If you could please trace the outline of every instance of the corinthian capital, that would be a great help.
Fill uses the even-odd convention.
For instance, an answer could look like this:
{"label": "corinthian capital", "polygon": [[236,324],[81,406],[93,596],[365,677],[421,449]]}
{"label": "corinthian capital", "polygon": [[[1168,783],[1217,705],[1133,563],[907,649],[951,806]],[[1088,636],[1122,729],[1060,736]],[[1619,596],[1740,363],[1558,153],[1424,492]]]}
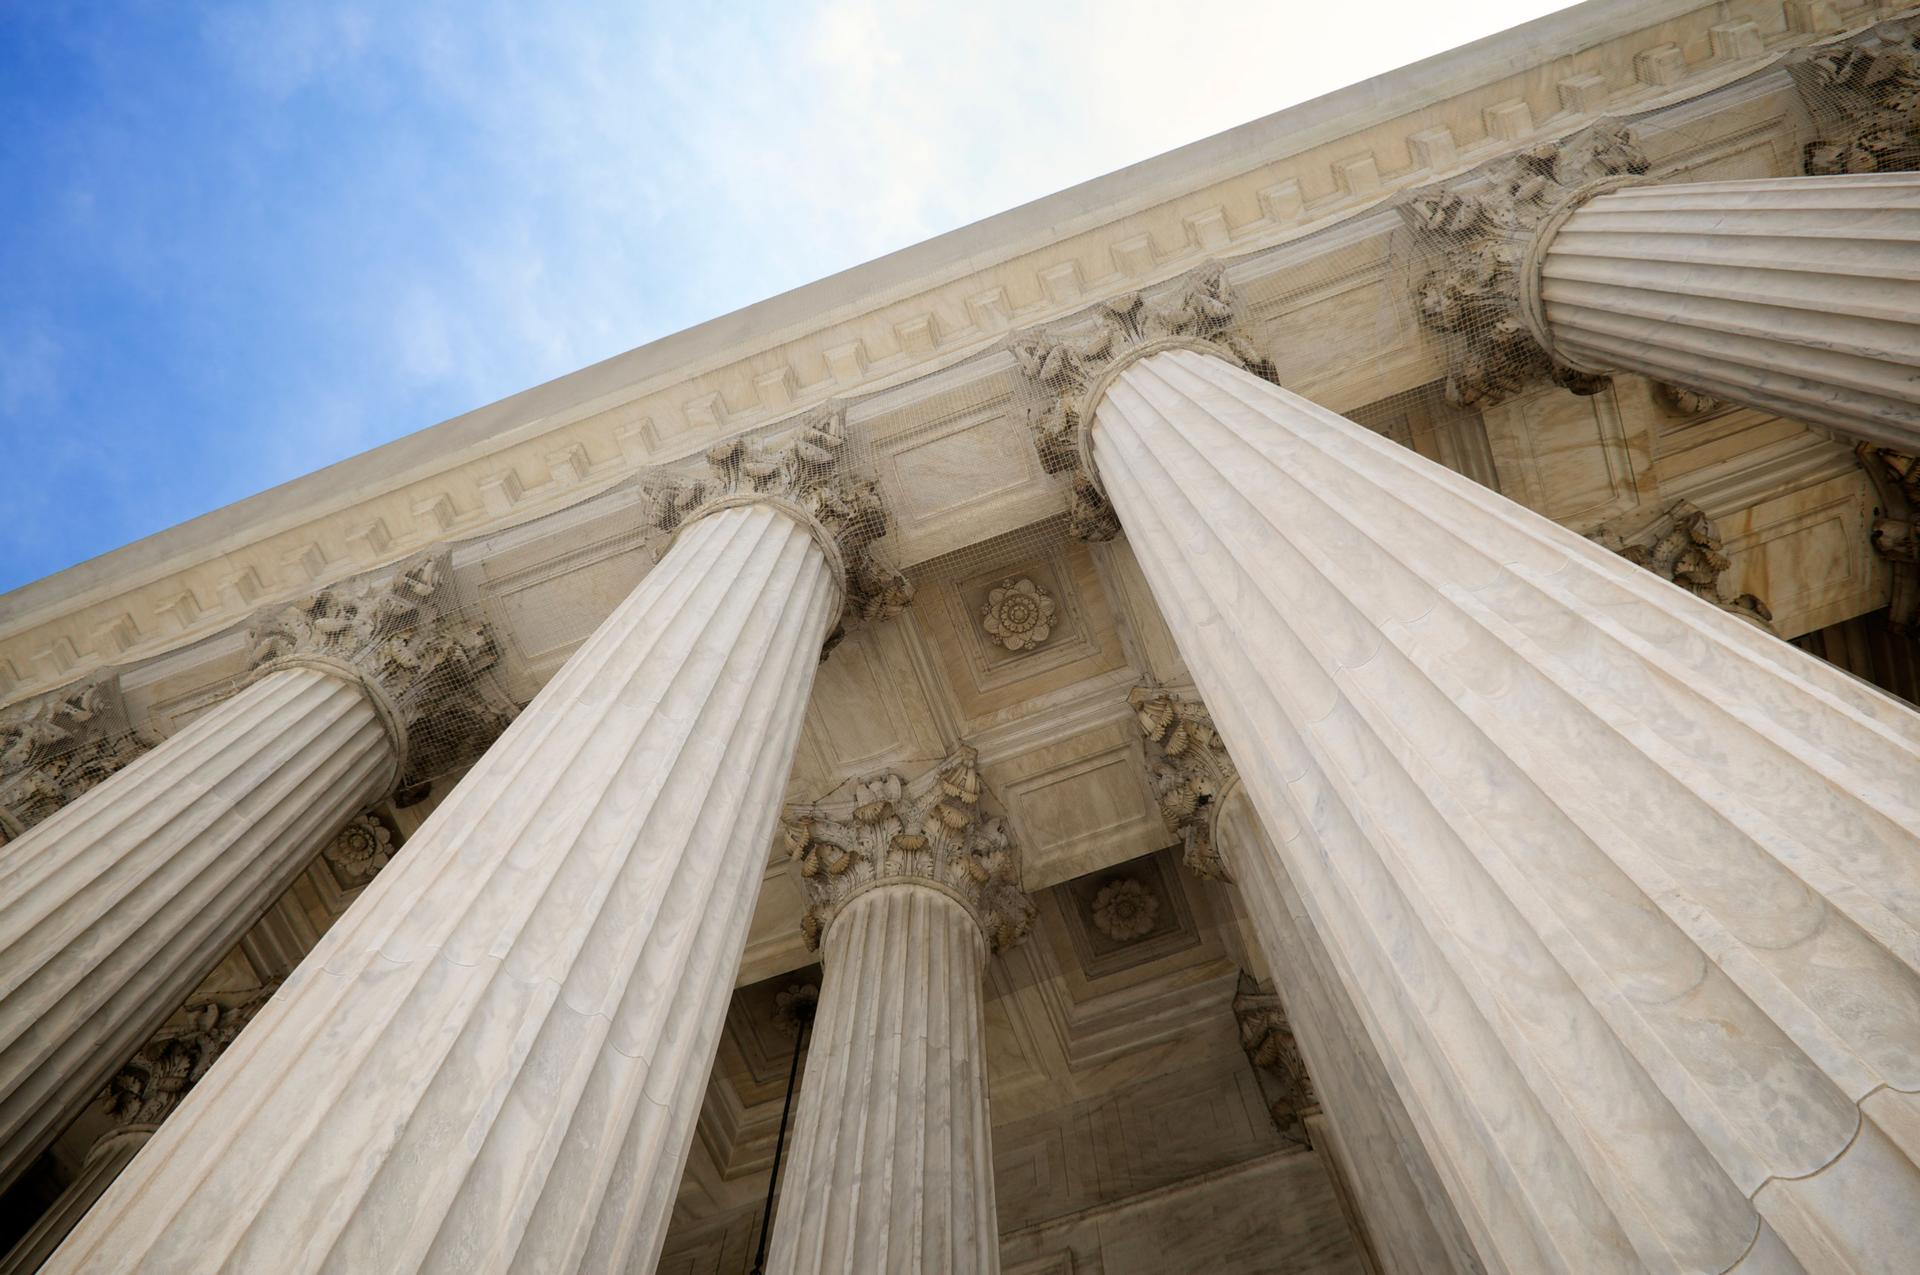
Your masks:
{"label": "corinthian capital", "polygon": [[1492,161],[1448,183],[1413,192],[1399,210],[1416,237],[1441,259],[1418,285],[1417,302],[1422,324],[1446,336],[1451,359],[1446,394],[1462,407],[1489,406],[1547,378],[1577,393],[1595,393],[1605,381],[1554,362],[1527,315],[1522,289],[1537,257],[1536,241],[1551,231],[1556,214],[1578,205],[1582,198],[1647,170],[1648,162],[1623,124],[1603,120],[1562,140],[1546,142]]}
{"label": "corinthian capital", "polygon": [[1771,633],[1772,612],[1760,598],[1750,593],[1735,595],[1724,575],[1733,566],[1715,526],[1704,512],[1683,498],[1651,513],[1636,512],[1605,523],[1588,533],[1588,538],[1659,576]]}
{"label": "corinthian capital", "polygon": [[701,464],[687,471],[663,471],[645,480],[650,522],[654,529],[670,533],[711,510],[757,501],[781,502],[810,521],[846,587],[842,626],[827,643],[830,650],[849,620],[872,622],[894,617],[912,601],[913,585],[877,557],[872,546],[888,532],[888,519],[874,480],[852,474],[844,410],[828,403],[762,436],[729,438],[708,449]]}
{"label": "corinthian capital", "polygon": [[1884,23],[1835,41],[1800,51],[1789,63],[1789,71],[1814,123],[1815,136],[1804,148],[1803,161],[1807,175],[1904,171],[1920,169],[1920,41],[1911,20]]}
{"label": "corinthian capital", "polygon": [[106,673],[0,713],[0,844],[17,836],[111,776],[155,742],[130,727],[121,701],[117,675]]}
{"label": "corinthian capital", "polygon": [[1274,379],[1274,367],[1251,343],[1241,322],[1237,299],[1219,263],[1210,264],[1151,289],[1114,297],[1062,322],[1017,333],[1008,344],[1028,388],[1026,418],[1046,472],[1074,475],[1069,530],[1081,540],[1109,540],[1118,533],[1119,524],[1093,473],[1083,435],[1109,376],[1133,358],[1162,346],[1203,347],[1265,378]]}
{"label": "corinthian capital", "polygon": [[802,922],[809,949],[818,948],[822,936],[847,900],[864,890],[892,883],[929,883],[956,898],[971,912],[995,952],[1017,943],[1029,930],[1036,908],[1020,887],[1016,850],[1003,820],[981,810],[982,783],[973,749],[964,749],[912,783],[895,772],[879,774],[856,783],[852,803],[832,810],[814,807],[790,811],[783,823],[791,858],[797,866],[809,905]]}
{"label": "corinthian capital", "polygon": [[194,998],[111,1079],[101,1095],[101,1104],[117,1126],[156,1125],[170,1114],[278,989],[278,980],[268,985],[241,991],[215,993]]}
{"label": "corinthian capital", "polygon": [[502,654],[494,628],[457,596],[444,550],[409,558],[384,577],[342,582],[283,607],[270,608],[256,615],[248,628],[253,664],[262,670],[299,663],[323,664],[358,677],[373,696],[404,758],[400,784],[403,792],[473,760],[495,739],[513,715],[513,706],[493,676]]}
{"label": "corinthian capital", "polygon": [[1213,726],[1209,711],[1197,696],[1183,696],[1162,688],[1142,685],[1130,691],[1129,700],[1146,740],[1148,779],[1165,824],[1183,842],[1183,862],[1202,879],[1230,882],[1234,880],[1215,844],[1212,825],[1222,799],[1237,780],[1237,769]]}

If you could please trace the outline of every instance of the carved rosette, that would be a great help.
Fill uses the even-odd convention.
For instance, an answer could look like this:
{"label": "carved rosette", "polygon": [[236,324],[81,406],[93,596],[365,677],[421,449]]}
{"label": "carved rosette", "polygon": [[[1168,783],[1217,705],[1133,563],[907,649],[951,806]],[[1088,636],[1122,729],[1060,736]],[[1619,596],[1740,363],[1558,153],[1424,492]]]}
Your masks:
{"label": "carved rosette", "polygon": [[888,518],[874,480],[853,474],[847,462],[848,437],[844,412],[837,404],[825,404],[763,435],[733,437],[708,448],[697,470],[657,474],[644,482],[650,526],[668,534],[712,509],[759,499],[781,500],[805,514],[836,548],[844,570],[846,595],[840,622],[826,644],[829,651],[844,635],[849,622],[877,622],[897,616],[912,600],[913,585],[874,553],[874,544],[888,533]]}
{"label": "carved rosette", "polygon": [[1229,883],[1234,879],[1215,845],[1213,822],[1220,801],[1237,778],[1237,771],[1213,725],[1210,713],[1197,696],[1176,694],[1163,688],[1143,685],[1131,690],[1129,700],[1146,740],[1148,779],[1165,824],[1183,843],[1183,863],[1200,878]]}
{"label": "carved rosette", "polygon": [[397,849],[391,832],[384,823],[371,814],[363,814],[348,822],[322,851],[322,857],[342,887],[349,889],[365,885],[387,865]]}
{"label": "carved rosette", "polygon": [[1634,514],[1608,523],[1588,533],[1588,538],[1655,574],[1770,632],[1771,611],[1761,599],[1750,593],[1734,595],[1724,576],[1731,566],[1714,525],[1704,512],[1683,498],[1650,517]]}
{"label": "carved rosette", "polygon": [[809,904],[801,925],[810,951],[818,948],[824,933],[844,903],[858,892],[890,882],[929,882],[946,889],[969,909],[996,953],[1019,942],[1029,930],[1036,907],[1020,887],[1017,854],[1003,819],[981,810],[982,783],[973,749],[964,749],[911,784],[896,773],[884,773],[856,783],[852,805],[830,812],[816,807],[790,812],[782,823]]}
{"label": "carved rosette", "polygon": [[1057,606],[1052,596],[1029,578],[1006,579],[989,591],[983,607],[981,620],[983,631],[996,643],[1013,652],[1032,650],[1045,642],[1051,637]]}
{"label": "carved rosette", "polygon": [[1602,120],[1565,139],[1543,143],[1493,161],[1454,181],[1413,192],[1399,210],[1416,236],[1442,259],[1418,284],[1417,302],[1422,324],[1446,336],[1450,359],[1447,396],[1456,406],[1475,408],[1493,405],[1545,379],[1579,394],[1596,393],[1606,380],[1555,361],[1537,339],[1523,312],[1522,279],[1536,235],[1557,211],[1576,203],[1585,188],[1646,172],[1649,163],[1623,124]]}
{"label": "carved rosette", "polygon": [[1111,940],[1123,943],[1130,942],[1146,935],[1153,929],[1159,909],[1159,901],[1143,883],[1131,877],[1123,877],[1112,881],[1101,888],[1091,902],[1091,912],[1094,925]]}
{"label": "carved rosette", "polygon": [[1814,122],[1816,137],[1804,147],[1803,162],[1807,175],[1911,171],[1920,168],[1920,41],[1911,22],[1888,22],[1837,41],[1800,52],[1788,65],[1792,78]]}
{"label": "carved rosette", "polygon": [[1015,334],[1008,347],[1017,362],[1027,390],[1026,419],[1043,466],[1049,473],[1073,475],[1068,531],[1086,542],[1110,540],[1119,533],[1119,522],[1093,474],[1087,470],[1081,432],[1091,413],[1088,398],[1105,373],[1132,351],[1166,340],[1209,346],[1218,355],[1268,380],[1276,379],[1275,367],[1254,347],[1240,320],[1238,301],[1219,263],[1211,263],[1156,288],[1114,297],[1064,322]]}
{"label": "carved rosette", "polygon": [[1888,620],[1897,631],[1912,632],[1920,621],[1920,458],[1864,443],[1856,445],[1856,453],[1875,487],[1878,500],[1870,535],[1873,549],[1887,563],[1892,579]]}
{"label": "carved rosette", "polygon": [[1312,1145],[1304,1119],[1319,1110],[1319,1102],[1304,1060],[1298,1048],[1283,1005],[1272,987],[1241,971],[1232,1005],[1243,1050],[1260,1076],[1275,1128],[1288,1140],[1302,1146]]}
{"label": "carved rosette", "polygon": [[268,985],[239,992],[224,992],[195,997],[111,1079],[101,1095],[101,1105],[117,1126],[156,1125],[170,1114],[278,989],[278,980]]}
{"label": "carved rosette", "polygon": [[249,630],[252,663],[264,673],[281,664],[317,661],[350,666],[381,702],[379,706],[404,733],[406,757],[398,788],[404,794],[473,760],[495,740],[514,715],[514,707],[492,675],[502,656],[493,626],[458,605],[445,551],[420,554],[402,563],[384,578],[351,581],[328,587],[289,606],[268,609],[255,617]]}
{"label": "carved rosette", "polygon": [[90,679],[0,713],[0,845],[16,837],[104,781],[151,746],[155,740],[129,727],[119,693],[116,675]]}

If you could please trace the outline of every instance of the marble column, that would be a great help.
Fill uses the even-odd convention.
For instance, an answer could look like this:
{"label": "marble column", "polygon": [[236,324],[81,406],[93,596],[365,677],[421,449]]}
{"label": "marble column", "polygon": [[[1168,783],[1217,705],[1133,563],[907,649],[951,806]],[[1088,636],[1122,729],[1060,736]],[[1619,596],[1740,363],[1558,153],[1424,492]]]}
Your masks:
{"label": "marble column", "polygon": [[876,595],[863,584],[885,573],[850,563],[885,526],[872,486],[837,473],[840,416],[807,419],[774,442],[726,444],[709,452],[707,473],[654,480],[649,506],[656,525],[677,534],[657,566],[569,660],[326,936],[55,1255],[50,1271],[603,1271],[648,1269],[657,1255],[720,1030],[820,652],[842,613],[882,615],[905,590]]}
{"label": "marble column", "polygon": [[1192,335],[1145,341],[1079,370],[1081,446],[1129,538],[1275,850],[1484,1262],[1495,1271],[1895,1270],[1911,1263],[1920,1192],[1920,715],[1541,517],[1252,374]]}
{"label": "marble column", "polygon": [[1585,373],[1632,372],[1912,453],[1920,450],[1920,173],[1893,172],[1575,189],[1540,225],[1520,275],[1522,312],[1532,333],[1558,363]]}
{"label": "marble column", "polygon": [[1146,739],[1150,776],[1168,822],[1186,843],[1188,866],[1204,877],[1232,882],[1245,909],[1314,1083],[1331,1120],[1332,1154],[1356,1199],[1374,1256],[1386,1275],[1477,1271],[1471,1244],[1395,1090],[1317,936],[1300,914],[1297,897],[1205,706],[1196,695],[1162,687],[1139,687],[1129,696]]}
{"label": "marble column", "polygon": [[[248,686],[1,847],[0,850],[0,1187],[57,1134],[315,856],[347,819],[391,790],[414,757],[447,747],[448,734],[411,749],[408,740],[433,707],[473,696],[493,653],[487,629],[453,612],[443,558],[428,553],[379,579],[342,585],[256,618],[248,635],[259,676]],[[486,718],[478,709],[461,718],[469,726]]]}
{"label": "marble column", "polygon": [[845,812],[808,811],[788,821],[790,843],[810,899],[806,934],[823,949],[824,981],[800,1096],[789,1163],[774,1222],[769,1270],[777,1275],[986,1273],[999,1271],[984,1044],[982,976],[989,953],[1019,940],[1029,926],[1033,906],[1018,889],[1016,864],[1003,822],[979,811],[980,778],[969,750],[910,786],[896,774],[864,781]]}

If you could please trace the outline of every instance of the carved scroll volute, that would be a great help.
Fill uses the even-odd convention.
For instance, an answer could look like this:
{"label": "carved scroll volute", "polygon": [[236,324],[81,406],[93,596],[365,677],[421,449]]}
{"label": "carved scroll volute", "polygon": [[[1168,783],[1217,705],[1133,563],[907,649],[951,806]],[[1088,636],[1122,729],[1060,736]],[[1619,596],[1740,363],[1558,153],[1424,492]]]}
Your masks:
{"label": "carved scroll volute", "polygon": [[1129,700],[1146,741],[1148,781],[1165,824],[1181,841],[1185,866],[1203,879],[1230,882],[1234,880],[1215,842],[1214,825],[1220,802],[1238,777],[1234,764],[1213,726],[1210,714],[1197,695],[1176,693],[1160,687],[1142,685],[1131,690]]}
{"label": "carved scroll volute", "polygon": [[809,905],[801,923],[809,949],[817,949],[826,930],[843,905],[857,893],[892,882],[934,884],[961,902],[971,912],[996,953],[1019,942],[1030,929],[1036,906],[1020,887],[1018,854],[1004,819],[982,808],[983,786],[973,749],[964,749],[912,782],[890,771],[856,782],[851,800],[831,808],[816,806],[791,810],[783,822],[784,835]]}
{"label": "carved scroll volute", "polygon": [[852,623],[880,622],[898,615],[911,602],[914,586],[875,551],[875,544],[888,534],[889,519],[874,479],[855,473],[848,459],[848,435],[844,410],[831,402],[756,436],[739,436],[716,443],[695,466],[660,470],[643,480],[650,526],[671,535],[687,522],[717,508],[759,499],[777,501],[812,521],[816,534],[829,546],[844,577],[845,597],[841,622],[826,645],[830,651]]}
{"label": "carved scroll volute", "polygon": [[491,744],[516,711],[495,675],[503,655],[496,630],[475,607],[463,606],[453,585],[448,556],[443,549],[415,555],[384,576],[341,582],[287,605],[262,610],[248,627],[252,662],[262,671],[297,663],[322,663],[358,676],[374,697],[406,760],[397,787],[403,795],[419,791],[425,782],[469,763]]}
{"label": "carved scroll volute", "polygon": [[107,673],[0,712],[0,844],[19,835],[113,775],[157,741],[155,737],[130,725],[120,694],[117,674]]}
{"label": "carved scroll volute", "polygon": [[1541,143],[1493,161],[1444,184],[1413,191],[1400,206],[1401,217],[1438,262],[1417,284],[1416,301],[1421,323],[1444,337],[1449,358],[1448,399],[1468,409],[1492,406],[1536,384],[1551,381],[1579,394],[1596,393],[1606,380],[1553,360],[1524,314],[1522,283],[1537,236],[1556,213],[1578,200],[1585,189],[1646,172],[1649,164],[1624,124],[1602,120],[1565,139]]}
{"label": "carved scroll volute", "polygon": [[1082,430],[1091,424],[1089,397],[1105,374],[1132,353],[1166,342],[1202,347],[1268,380],[1276,379],[1272,363],[1256,349],[1242,318],[1239,302],[1220,263],[1212,263],[1156,287],[1111,298],[1066,320],[1014,334],[1007,347],[1015,360],[1024,389],[1026,422],[1045,471],[1072,476],[1068,531],[1086,542],[1108,540],[1119,534],[1119,523],[1094,474],[1088,471]]}

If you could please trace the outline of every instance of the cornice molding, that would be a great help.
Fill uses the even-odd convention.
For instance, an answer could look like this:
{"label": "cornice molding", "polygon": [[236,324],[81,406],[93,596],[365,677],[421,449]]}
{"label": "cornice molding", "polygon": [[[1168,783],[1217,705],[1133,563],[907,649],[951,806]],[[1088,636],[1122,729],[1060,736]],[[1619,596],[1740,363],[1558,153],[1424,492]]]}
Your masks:
{"label": "cornice molding", "polygon": [[1830,36],[1839,23],[1824,6],[1797,5],[1780,17],[1732,20],[1714,4],[1614,2],[1579,6],[1237,129],[564,377],[17,590],[0,601],[0,702],[27,698],[96,668],[159,654],[219,632],[268,599],[296,597],[319,581],[373,569],[416,546],[500,529],[587,498],[666,458],[691,454],[726,433],[792,412],[794,404],[896,384],[995,348],[1009,331],[1073,311],[1088,297],[1145,286],[1190,262],[1267,249],[1365,213],[1531,136],[1563,132],[1594,116],[1687,102],[1752,76],[1798,46]]}
{"label": "cornice molding", "polygon": [[1037,908],[1019,885],[1019,855],[1004,820],[981,809],[983,786],[974,751],[965,747],[911,783],[896,772],[885,772],[855,783],[851,803],[790,809],[782,823],[788,847],[808,902],[801,926],[810,951],[819,949],[825,932],[851,899],[871,889],[900,884],[934,888],[954,898],[974,917],[995,953],[1020,942],[1030,928]]}

